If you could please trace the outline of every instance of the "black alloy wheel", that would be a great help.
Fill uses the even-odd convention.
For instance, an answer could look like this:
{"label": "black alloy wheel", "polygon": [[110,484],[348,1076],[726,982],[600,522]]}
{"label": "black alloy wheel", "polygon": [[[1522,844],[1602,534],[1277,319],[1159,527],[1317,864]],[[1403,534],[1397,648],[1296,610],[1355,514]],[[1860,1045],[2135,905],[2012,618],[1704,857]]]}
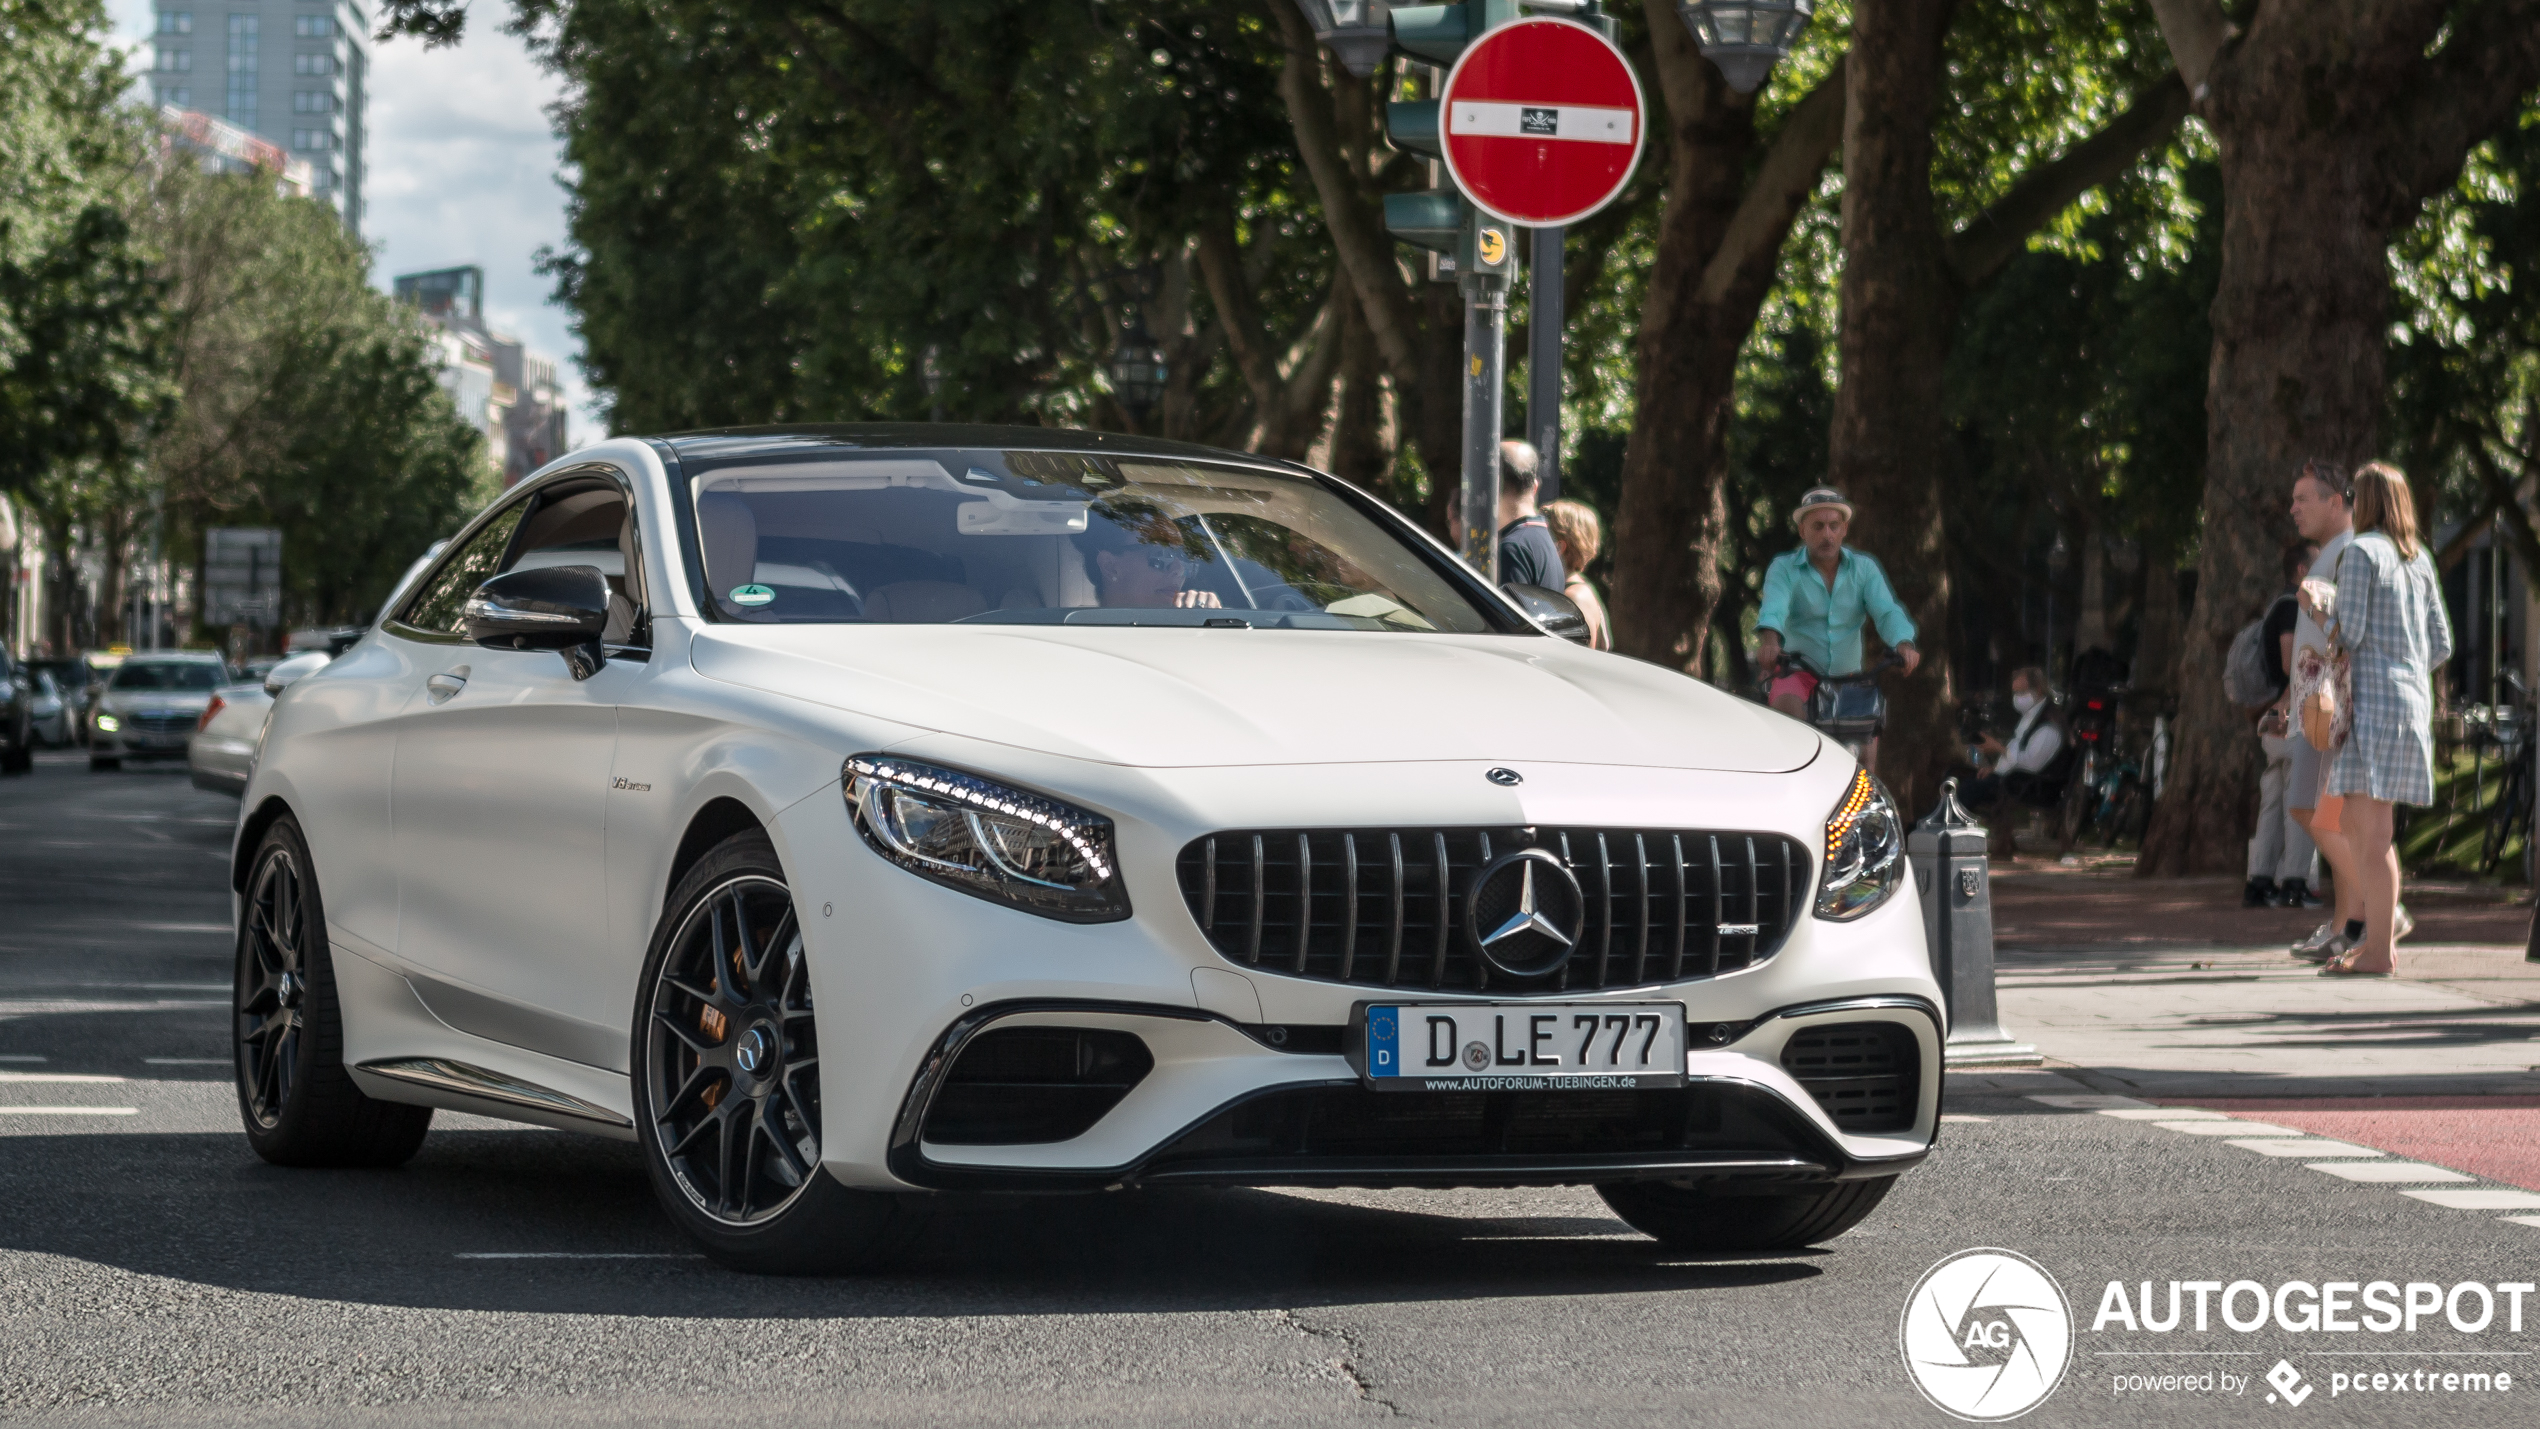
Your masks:
{"label": "black alloy wheel", "polygon": [[655,1124],[672,1172],[697,1208],[727,1224],[745,1225],[775,1216],[812,1181],[819,1159],[818,1055],[808,970],[789,891],[778,880],[744,873],[715,886],[689,913],[655,982],[646,1064]]}
{"label": "black alloy wheel", "polygon": [[1709,1254],[1791,1251],[1832,1239],[1860,1224],[1882,1201],[1898,1178],[1887,1176],[1835,1183],[1810,1189],[1762,1194],[1695,1182],[1645,1181],[1600,1185],[1599,1195],[1620,1218],[1675,1251]]}
{"label": "black alloy wheel", "polygon": [[819,1055],[809,961],[789,887],[763,834],[734,835],[694,867],[675,890],[648,961],[634,1031],[638,1134],[659,1198],[672,1216],[716,1258],[737,1269],[780,1274],[849,1271],[870,1264],[896,1211],[896,1197],[848,1189],[822,1171]]}
{"label": "black alloy wheel", "polygon": [[269,828],[258,845],[238,934],[233,1006],[236,1080],[242,1120],[253,1149],[269,1163],[297,1166],[396,1166],[412,1157],[429,1128],[432,1109],[375,1100],[361,1092],[343,1066],[340,1007],[319,892],[297,823],[286,816]]}

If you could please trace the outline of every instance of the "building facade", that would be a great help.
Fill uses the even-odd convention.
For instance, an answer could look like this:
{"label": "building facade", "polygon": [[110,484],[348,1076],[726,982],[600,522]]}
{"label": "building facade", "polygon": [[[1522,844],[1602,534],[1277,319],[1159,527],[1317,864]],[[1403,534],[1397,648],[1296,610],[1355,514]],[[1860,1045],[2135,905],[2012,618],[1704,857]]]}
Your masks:
{"label": "building facade", "polygon": [[486,436],[490,458],[498,465],[506,488],[569,449],[566,398],[556,360],[486,326],[483,314],[483,273],[479,267],[467,266],[398,276],[393,281],[394,296],[415,308],[431,330],[441,361],[441,382],[466,420]]}
{"label": "building facade", "polygon": [[155,101],[164,108],[198,111],[253,133],[311,165],[311,192],[337,208],[348,228],[358,233],[363,219],[371,15],[357,0],[157,0],[152,81]]}

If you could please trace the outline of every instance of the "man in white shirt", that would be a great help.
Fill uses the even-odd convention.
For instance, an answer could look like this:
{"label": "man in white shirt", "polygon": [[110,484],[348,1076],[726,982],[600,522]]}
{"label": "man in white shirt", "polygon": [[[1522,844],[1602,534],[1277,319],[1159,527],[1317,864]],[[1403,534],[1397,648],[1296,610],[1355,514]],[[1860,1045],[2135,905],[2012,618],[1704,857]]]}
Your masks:
{"label": "man in white shirt", "polygon": [[2008,742],[1987,734],[1980,743],[1988,764],[1987,772],[1969,784],[1961,799],[1970,809],[1980,809],[2015,799],[2039,807],[2048,806],[2061,791],[2061,780],[2050,783],[2046,777],[2066,748],[2067,735],[2052,707],[2050,682],[2042,667],[2023,667],[2011,676],[2012,702],[2020,717]]}

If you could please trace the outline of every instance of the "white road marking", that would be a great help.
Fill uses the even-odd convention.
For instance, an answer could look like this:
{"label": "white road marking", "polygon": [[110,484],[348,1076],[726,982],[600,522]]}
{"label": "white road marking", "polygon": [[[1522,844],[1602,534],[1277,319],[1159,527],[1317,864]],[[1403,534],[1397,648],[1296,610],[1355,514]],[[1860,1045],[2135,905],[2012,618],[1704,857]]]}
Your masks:
{"label": "white road marking", "polygon": [[152,1057],[143,1059],[146,1064],[169,1066],[230,1066],[230,1059],[220,1058],[175,1058]]}
{"label": "white road marking", "polygon": [[454,1258],[465,1260],[600,1260],[655,1259],[689,1260],[704,1259],[703,1255],[694,1253],[649,1253],[627,1252],[601,1253],[541,1252],[475,1252],[454,1254]]}
{"label": "white road marking", "polygon": [[2223,1118],[2218,1120],[2161,1121],[2154,1124],[2166,1129],[2195,1135],[2218,1136],[2238,1135],[2251,1136],[2304,1136],[2308,1133],[2271,1124]]}
{"label": "white road marking", "polygon": [[2166,1122],[2179,1121],[2227,1121],[2233,1119],[2222,1113],[2192,1108],[2150,1107],[2146,1108],[2100,1109],[2097,1114],[2125,1120]]}
{"label": "white road marking", "polygon": [[137,1115],[137,1108],[131,1107],[16,1106],[0,1106],[0,1116],[25,1115],[66,1116],[124,1116]]}
{"label": "white road marking", "polygon": [[121,1083],[127,1080],[120,1076],[95,1074],[43,1073],[0,1071],[0,1085],[32,1083]]}
{"label": "white road marking", "polygon": [[227,1008],[227,1000],[168,999],[115,1001],[60,999],[20,999],[16,1000],[0,1000],[0,1017],[67,1014],[147,1012],[215,1007]]}
{"label": "white road marking", "polygon": [[2451,1209],[2474,1210],[2540,1210],[2540,1195],[2527,1191],[2480,1187],[2460,1189],[2408,1190],[2400,1193],[2408,1197]]}
{"label": "white road marking", "polygon": [[2532,1227],[2540,1227],[2540,1215],[2513,1215],[2500,1218],[2505,1221]]}
{"label": "white road marking", "polygon": [[1993,1119],[1987,1116],[1968,1114],[1942,1114],[1939,1119],[1942,1123],[1985,1123]]}
{"label": "white road marking", "polygon": [[2273,1138],[2232,1140],[2229,1144],[2265,1155],[2282,1158],[2305,1157],[2381,1157],[2388,1154],[2380,1150],[2329,1140]]}
{"label": "white road marking", "polygon": [[2476,1177],[2421,1163],[2378,1161],[2336,1161],[2313,1164],[2307,1168],[2350,1181],[2372,1183],[2475,1183]]}
{"label": "white road marking", "polygon": [[46,1056],[31,1054],[0,1054],[0,1062],[15,1063],[43,1063],[49,1060]]}
{"label": "white road marking", "polygon": [[172,933],[230,934],[233,930],[229,923],[187,922],[133,922],[123,926],[140,931]]}
{"label": "white road marking", "polygon": [[2151,1107],[2150,1103],[2124,1096],[2100,1094],[2030,1094],[2025,1099],[2044,1105],[2065,1110],[2107,1110]]}

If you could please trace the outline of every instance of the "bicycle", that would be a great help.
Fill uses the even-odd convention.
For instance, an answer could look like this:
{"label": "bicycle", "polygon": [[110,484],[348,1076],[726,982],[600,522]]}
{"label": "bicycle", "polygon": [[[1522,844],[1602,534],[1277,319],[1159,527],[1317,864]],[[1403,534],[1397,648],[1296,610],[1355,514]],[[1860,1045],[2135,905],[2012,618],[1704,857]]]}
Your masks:
{"label": "bicycle", "polygon": [[1885,671],[1903,666],[1903,658],[1893,651],[1859,672],[1832,677],[1816,669],[1802,654],[1785,649],[1764,676],[1760,689],[1767,704],[1772,681],[1789,673],[1805,673],[1817,681],[1808,699],[1807,722],[1866,764],[1887,719],[1887,698],[1876,682]]}

